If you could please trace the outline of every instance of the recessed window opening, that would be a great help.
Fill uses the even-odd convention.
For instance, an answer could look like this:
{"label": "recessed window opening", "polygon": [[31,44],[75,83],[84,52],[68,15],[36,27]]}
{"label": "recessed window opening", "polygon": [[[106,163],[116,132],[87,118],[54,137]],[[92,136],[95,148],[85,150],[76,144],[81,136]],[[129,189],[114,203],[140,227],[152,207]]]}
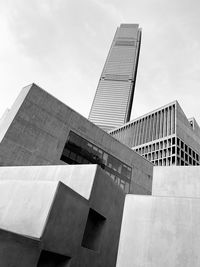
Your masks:
{"label": "recessed window opening", "polygon": [[42,250],[37,266],[38,267],[68,267],[70,263],[70,257],[55,253],[43,250]]}
{"label": "recessed window opening", "polygon": [[105,227],[106,222],[106,218],[94,210],[90,208],[89,212],[85,229],[83,237],[82,244],[81,245],[86,248],[96,251],[99,251],[100,249],[102,239],[103,235],[103,231]]}
{"label": "recessed window opening", "polygon": [[132,168],[127,165],[95,145],[89,142],[85,139],[71,131],[70,132],[67,141],[63,150],[63,152],[60,159],[65,162],[69,164],[98,164],[101,168],[106,170],[109,174],[110,176],[112,175],[116,175],[120,177],[125,182],[130,184],[130,181],[132,173]]}

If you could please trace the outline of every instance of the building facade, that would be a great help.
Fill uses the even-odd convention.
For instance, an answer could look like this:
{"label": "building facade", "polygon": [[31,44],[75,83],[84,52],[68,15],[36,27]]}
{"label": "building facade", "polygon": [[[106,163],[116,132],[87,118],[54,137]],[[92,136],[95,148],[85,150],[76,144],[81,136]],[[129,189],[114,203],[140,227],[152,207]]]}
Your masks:
{"label": "building facade", "polygon": [[147,194],[151,194],[151,190],[153,165],[145,159],[117,140],[85,118],[33,83],[32,85],[26,87],[22,90],[10,111],[4,117],[0,125],[0,166],[41,165],[80,164],[97,164],[122,188],[125,193]]}
{"label": "building facade", "polygon": [[157,166],[179,165],[200,165],[200,129],[195,119],[194,118],[188,119],[181,108],[178,102],[176,101],[162,107],[136,119],[114,130],[110,131],[111,135],[134,150]]}
{"label": "building facade", "polygon": [[96,124],[101,128],[107,131],[122,125],[130,120],[131,111],[134,93],[139,56],[141,39],[141,30],[138,24],[122,24],[118,27],[102,72],[91,109],[89,116],[89,120]]}

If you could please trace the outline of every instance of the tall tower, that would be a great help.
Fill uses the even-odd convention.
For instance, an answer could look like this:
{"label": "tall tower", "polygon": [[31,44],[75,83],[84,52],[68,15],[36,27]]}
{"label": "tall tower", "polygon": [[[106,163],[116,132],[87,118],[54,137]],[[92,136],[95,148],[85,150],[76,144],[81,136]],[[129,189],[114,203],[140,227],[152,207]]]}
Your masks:
{"label": "tall tower", "polygon": [[117,29],[107,58],[99,82],[88,119],[101,128],[107,131],[120,126],[129,121],[131,112],[134,93],[136,78],[139,55],[141,39],[141,30],[138,24],[122,24]]}

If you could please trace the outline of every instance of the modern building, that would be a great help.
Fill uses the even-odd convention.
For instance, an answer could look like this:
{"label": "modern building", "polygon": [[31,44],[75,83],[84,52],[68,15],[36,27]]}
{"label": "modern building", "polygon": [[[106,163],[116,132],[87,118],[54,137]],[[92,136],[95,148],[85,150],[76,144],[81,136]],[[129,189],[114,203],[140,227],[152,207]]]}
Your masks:
{"label": "modern building", "polygon": [[141,40],[141,30],[138,24],[122,24],[118,27],[102,72],[88,119],[104,130],[107,131],[122,125],[130,120],[133,99],[135,87],[137,71]]}
{"label": "modern building", "polygon": [[[200,263],[199,247],[200,243],[200,217],[198,212],[200,205],[200,166],[184,166],[157,167],[153,168],[153,164],[141,156],[37,86],[33,84],[24,88],[11,108],[1,120],[0,133],[0,266],[31,267],[95,267],[99,266],[118,267],[143,266],[166,267],[188,266],[199,267]],[[161,114],[165,118],[161,127],[162,141],[169,143],[170,138],[185,140],[186,135],[191,145],[195,146],[195,137],[199,131],[194,118],[188,121],[176,101],[158,110],[153,126],[157,126]],[[153,140],[158,143],[154,137],[159,129],[155,127]],[[165,135],[170,130],[171,138]],[[192,137],[190,131],[196,132]]]}
{"label": "modern building", "polygon": [[125,196],[125,200],[118,252],[117,267],[144,266],[161,267],[196,267],[200,266],[200,255],[199,253],[200,237],[199,225],[200,221],[200,216],[198,211],[200,207],[200,166],[173,166],[165,167],[154,167],[152,191],[152,196],[137,196],[129,194]]}
{"label": "modern building", "polygon": [[171,103],[133,120],[130,122],[109,132],[112,136],[132,149],[156,165],[160,166],[173,165],[200,165],[200,130],[199,126],[194,118],[187,119],[187,118],[177,101]]}
{"label": "modern building", "polygon": [[79,166],[59,165],[50,166],[0,167],[0,204],[1,208],[0,215],[0,267],[78,267],[103,266],[116,267],[116,262],[125,195],[121,189],[113,182],[101,168],[96,165],[83,165]]}
{"label": "modern building", "polygon": [[104,266],[115,267],[117,256],[125,193],[142,194],[151,194],[153,169],[153,164],[148,161],[70,108],[36,85],[32,84],[23,89],[10,110],[5,113],[0,123],[0,243],[0,267],[12,266],[19,267],[61,267]]}
{"label": "modern building", "polygon": [[147,194],[151,194],[152,177],[153,165],[145,159],[98,127],[54,97],[33,83],[32,85],[26,87],[22,90],[10,111],[6,113],[0,124],[0,166],[49,165],[74,164],[98,164],[126,193]]}

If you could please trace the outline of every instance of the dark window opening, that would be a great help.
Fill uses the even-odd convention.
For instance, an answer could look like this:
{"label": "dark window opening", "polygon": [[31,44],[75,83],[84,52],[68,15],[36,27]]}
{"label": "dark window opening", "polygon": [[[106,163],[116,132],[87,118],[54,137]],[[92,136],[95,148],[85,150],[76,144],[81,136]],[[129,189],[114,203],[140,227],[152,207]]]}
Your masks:
{"label": "dark window opening", "polygon": [[90,208],[87,220],[86,226],[83,237],[82,243],[81,245],[86,248],[96,251],[98,251],[100,250],[101,240],[103,235],[103,231],[105,226],[106,218],[94,210]]}
{"label": "dark window opening", "polygon": [[72,258],[66,256],[51,252],[43,250],[40,255],[40,257],[38,262],[37,267],[68,267],[70,263],[70,259]]}
{"label": "dark window opening", "polygon": [[175,137],[173,137],[172,140],[172,145],[176,144],[175,143]]}
{"label": "dark window opening", "polygon": [[60,159],[65,162],[69,164],[98,164],[102,169],[106,169],[110,176],[112,174],[117,175],[123,180],[126,182],[130,183],[131,175],[132,171],[131,167],[130,167],[122,162],[116,158],[107,153],[95,145],[89,142],[83,138],[71,131],[70,132],[67,141],[63,150],[63,152]]}

